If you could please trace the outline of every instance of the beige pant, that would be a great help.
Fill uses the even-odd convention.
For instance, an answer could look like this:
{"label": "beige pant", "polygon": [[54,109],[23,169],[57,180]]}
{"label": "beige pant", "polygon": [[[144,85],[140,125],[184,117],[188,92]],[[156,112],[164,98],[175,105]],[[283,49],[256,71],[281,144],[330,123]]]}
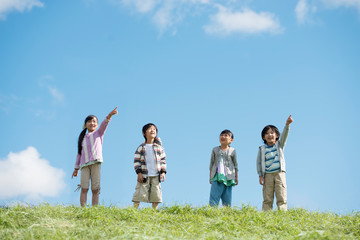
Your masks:
{"label": "beige pant", "polygon": [[159,176],[154,176],[156,177],[147,177],[147,178],[145,183],[141,183],[137,182],[137,183],[133,197],[132,201],[135,202],[142,202],[157,203],[161,203],[162,201],[162,197],[161,186],[159,180]]}
{"label": "beige pant", "polygon": [[263,196],[264,202],[263,200],[262,210],[264,211],[268,211],[273,209],[274,193],[275,192],[277,206],[279,210],[287,210],[287,194],[286,179],[285,172],[282,172],[278,171],[280,172],[270,173],[266,173],[265,176],[264,184],[263,189]]}
{"label": "beige pant", "polygon": [[96,163],[82,168],[81,171],[81,188],[84,189],[89,189],[89,182],[91,179],[91,190],[98,190],[100,189],[100,185],[101,167],[101,163]]}

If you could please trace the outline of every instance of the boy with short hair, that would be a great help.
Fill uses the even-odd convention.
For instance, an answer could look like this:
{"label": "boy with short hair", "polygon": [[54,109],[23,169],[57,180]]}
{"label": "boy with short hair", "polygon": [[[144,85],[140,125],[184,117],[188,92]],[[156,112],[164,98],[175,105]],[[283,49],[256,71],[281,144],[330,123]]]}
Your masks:
{"label": "boy with short hair", "polygon": [[261,135],[265,145],[259,147],[257,159],[257,170],[259,177],[259,182],[263,187],[263,200],[262,211],[268,211],[273,209],[274,193],[275,192],[278,210],[287,210],[287,192],[285,170],[286,172],[285,165],[284,150],[289,131],[289,127],[293,120],[290,115],[287,120],[281,136],[279,131],[274,125],[267,125],[262,131]]}
{"label": "boy with short hair", "polygon": [[137,174],[137,183],[133,197],[134,207],[138,209],[140,202],[147,202],[152,203],[152,207],[157,210],[158,204],[162,202],[162,195],[160,183],[161,181],[165,181],[166,167],[166,157],[164,149],[161,145],[162,145],[160,138],[157,137],[158,130],[154,123],[150,123],[143,126],[142,132],[145,139],[145,142],[140,145],[137,149],[135,153],[134,162],[134,167]]}
{"label": "boy with short hair", "polygon": [[219,139],[221,145],[213,148],[212,150],[210,164],[210,182],[211,186],[209,203],[211,207],[218,206],[221,198],[223,206],[231,207],[232,197],[232,187],[238,184],[238,169],[236,153],[235,149],[229,145],[233,140],[233,133],[229,130],[226,129],[221,132]]}

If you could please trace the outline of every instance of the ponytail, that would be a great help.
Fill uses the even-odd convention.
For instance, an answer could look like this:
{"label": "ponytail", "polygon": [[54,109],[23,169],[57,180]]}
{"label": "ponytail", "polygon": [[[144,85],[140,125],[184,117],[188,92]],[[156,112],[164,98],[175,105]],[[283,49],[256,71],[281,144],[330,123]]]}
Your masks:
{"label": "ponytail", "polygon": [[86,133],[87,128],[83,128],[85,129],[80,133],[78,140],[78,154],[81,155],[82,149],[82,143]]}
{"label": "ponytail", "polygon": [[94,118],[96,118],[97,121],[97,117],[93,115],[88,115],[90,116],[87,116],[84,122],[84,128],[82,132],[80,134],[78,140],[78,154],[81,155],[82,149],[82,143],[86,133],[87,129],[85,126],[87,124],[85,123],[93,119]]}

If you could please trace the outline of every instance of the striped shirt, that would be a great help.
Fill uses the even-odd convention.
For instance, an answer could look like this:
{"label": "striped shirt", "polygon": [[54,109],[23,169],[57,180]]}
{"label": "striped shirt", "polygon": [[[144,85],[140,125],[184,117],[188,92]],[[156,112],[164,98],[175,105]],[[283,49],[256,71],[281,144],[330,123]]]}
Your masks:
{"label": "striped shirt", "polygon": [[279,158],[278,151],[275,144],[271,146],[266,145],[265,148],[265,172],[267,173],[271,173],[276,172],[280,170],[280,163]]}
{"label": "striped shirt", "polygon": [[105,118],[98,129],[93,132],[89,133],[87,133],[84,137],[82,144],[82,148],[81,155],[79,153],[76,158],[75,169],[83,168],[84,167],[99,162],[103,162],[102,149],[103,141],[103,137],[107,127],[110,120],[106,118]]}
{"label": "striped shirt", "polygon": [[[160,138],[157,137],[154,142],[153,147],[153,148],[155,155],[155,162],[156,170],[158,174],[164,173],[168,172],[166,170],[167,165],[166,164],[166,156],[164,148],[160,145],[162,144]],[[148,176],[148,172],[145,155],[146,153],[146,143],[142,143],[137,149],[135,153],[134,160],[134,168],[137,174],[140,173],[146,178]]]}

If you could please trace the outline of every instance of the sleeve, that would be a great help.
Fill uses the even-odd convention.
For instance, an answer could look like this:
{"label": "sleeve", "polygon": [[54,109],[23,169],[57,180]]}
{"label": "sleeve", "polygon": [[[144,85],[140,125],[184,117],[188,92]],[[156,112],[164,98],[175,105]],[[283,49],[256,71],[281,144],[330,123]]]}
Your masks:
{"label": "sleeve", "polygon": [[215,161],[215,151],[213,147],[211,154],[210,163],[209,168],[210,172]]}
{"label": "sleeve", "polygon": [[75,165],[75,169],[79,169],[80,167],[80,161],[81,155],[79,154],[77,154]]}
{"label": "sleeve", "polygon": [[259,176],[263,176],[261,168],[261,147],[259,147],[257,158],[257,165],[256,163],[257,167],[257,172]]}
{"label": "sleeve", "polygon": [[136,151],[135,153],[134,160],[134,167],[136,174],[143,172],[141,170],[141,152],[142,148],[143,147],[139,146]]}
{"label": "sleeve", "polygon": [[166,156],[164,148],[161,149],[160,164],[161,167],[160,174],[162,173],[165,173],[166,175],[167,171]]}
{"label": "sleeve", "polygon": [[110,121],[110,119],[109,121],[106,117],[102,122],[98,130],[100,136],[103,136],[104,135],[108,125]]}
{"label": "sleeve", "polygon": [[232,162],[233,160],[234,167],[237,173],[238,170],[238,168],[237,157],[236,150],[234,148],[232,155]]}
{"label": "sleeve", "polygon": [[285,126],[281,135],[279,142],[280,146],[284,149],[285,147],[288,135],[289,134],[290,126],[286,125]]}

